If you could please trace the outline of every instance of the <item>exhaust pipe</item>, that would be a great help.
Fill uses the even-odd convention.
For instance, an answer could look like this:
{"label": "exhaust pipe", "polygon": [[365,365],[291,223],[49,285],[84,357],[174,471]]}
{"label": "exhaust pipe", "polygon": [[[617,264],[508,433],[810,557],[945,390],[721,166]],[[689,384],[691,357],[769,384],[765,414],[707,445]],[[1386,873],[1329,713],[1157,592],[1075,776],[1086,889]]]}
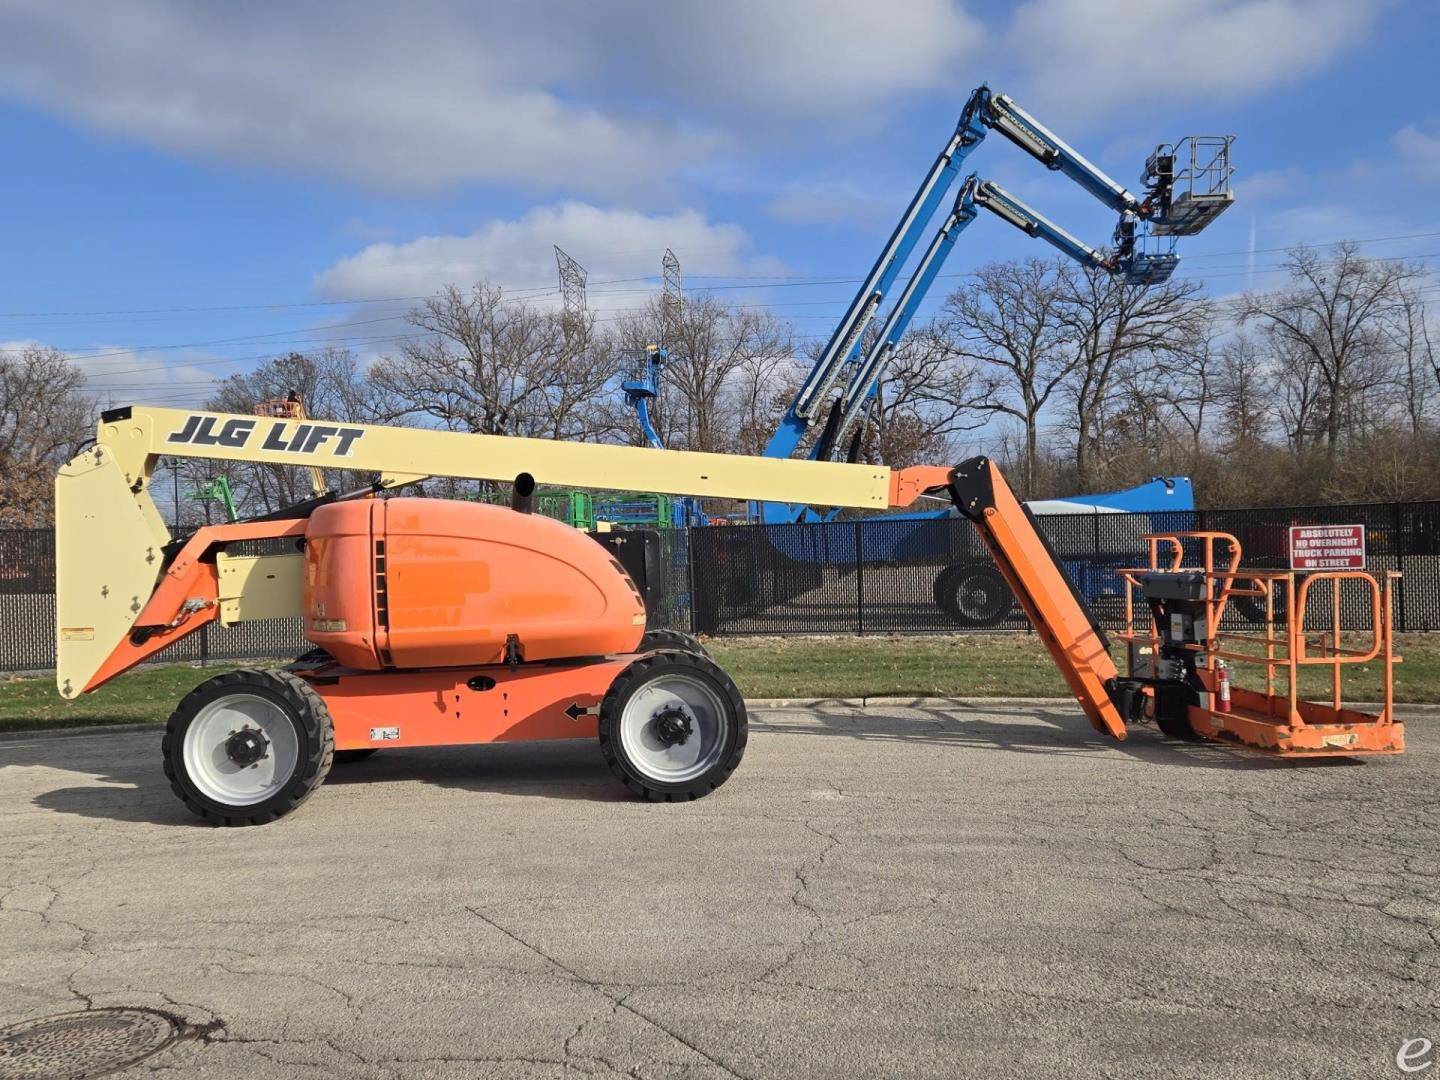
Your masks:
{"label": "exhaust pipe", "polygon": [[513,483],[510,499],[510,509],[520,513],[529,514],[533,512],[534,495],[536,484],[533,475],[527,472],[523,472],[517,475]]}

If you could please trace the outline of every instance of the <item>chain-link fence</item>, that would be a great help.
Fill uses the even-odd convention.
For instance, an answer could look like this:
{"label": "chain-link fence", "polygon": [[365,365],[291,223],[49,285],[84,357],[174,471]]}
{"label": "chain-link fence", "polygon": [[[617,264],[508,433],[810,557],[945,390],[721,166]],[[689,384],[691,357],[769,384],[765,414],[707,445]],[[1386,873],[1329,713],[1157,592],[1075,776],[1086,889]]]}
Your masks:
{"label": "chain-link fence", "polygon": [[[923,519],[874,518],[819,524],[722,526],[660,532],[661,584],[653,593],[652,624],[710,635],[934,633],[973,630],[1023,630],[1028,626],[968,522],[957,518]],[[1123,622],[1123,591],[1115,570],[1144,563],[1146,532],[1210,530],[1232,533],[1241,541],[1247,568],[1286,568],[1291,525],[1364,525],[1371,573],[1398,570],[1404,575],[1395,593],[1394,628],[1408,632],[1440,630],[1440,502],[1221,510],[1176,513],[1047,515],[1039,518],[1040,527],[1103,626],[1116,629]],[[53,668],[55,655],[53,530],[0,530],[0,671],[32,671]],[[298,656],[308,648],[298,619],[281,619],[224,627],[212,624],[159,655],[163,662]],[[1359,589],[1346,588],[1340,597],[1344,628],[1362,630],[1369,627],[1369,600]],[[1231,626],[1263,618],[1257,601],[1232,603]],[[1329,616],[1331,595],[1319,586],[1310,598],[1310,610]]]}
{"label": "chain-link fence", "polygon": [[[1022,630],[1027,624],[969,523],[954,517],[937,519],[867,519],[819,524],[733,526],[692,530],[689,543],[700,573],[692,591],[691,630],[712,635],[819,633],[930,633],[963,630]],[[1107,629],[1123,626],[1123,585],[1116,570],[1146,563],[1145,533],[1203,530],[1231,533],[1240,541],[1248,569],[1284,570],[1289,564],[1289,530],[1292,525],[1364,525],[1370,572],[1399,571],[1404,575],[1395,592],[1394,625],[1400,631],[1440,630],[1440,502],[1429,503],[1270,508],[1131,514],[1044,515],[1037,522],[1078,589]],[[1371,613],[1368,591],[1347,585],[1340,596],[1343,628],[1368,630]],[[1237,597],[1227,618],[1230,626],[1263,621],[1264,601]],[[1318,618],[1333,611],[1327,584],[1316,583],[1307,610]],[[1277,587],[1275,608],[1283,621],[1285,601]]]}

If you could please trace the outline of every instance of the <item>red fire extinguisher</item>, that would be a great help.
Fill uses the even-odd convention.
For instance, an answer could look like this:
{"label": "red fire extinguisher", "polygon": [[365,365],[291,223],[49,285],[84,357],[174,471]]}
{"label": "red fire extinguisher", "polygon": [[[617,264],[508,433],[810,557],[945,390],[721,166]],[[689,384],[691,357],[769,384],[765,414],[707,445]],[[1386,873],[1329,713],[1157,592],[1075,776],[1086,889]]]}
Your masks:
{"label": "red fire extinguisher", "polygon": [[1228,667],[1224,659],[1217,659],[1216,669],[1217,699],[1216,710],[1223,713],[1229,713],[1231,709],[1231,687]]}

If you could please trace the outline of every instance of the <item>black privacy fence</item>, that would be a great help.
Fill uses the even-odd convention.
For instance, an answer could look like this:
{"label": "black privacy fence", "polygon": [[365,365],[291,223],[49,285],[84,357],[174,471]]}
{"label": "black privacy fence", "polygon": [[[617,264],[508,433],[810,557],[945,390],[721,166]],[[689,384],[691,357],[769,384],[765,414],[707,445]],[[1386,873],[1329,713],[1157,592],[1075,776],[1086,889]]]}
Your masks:
{"label": "black privacy fence", "polygon": [[[832,633],[874,634],[1023,630],[1028,625],[968,521],[948,517],[927,519],[867,519],[819,524],[733,526],[691,530],[690,543],[694,567],[687,607],[694,632],[715,635]],[[1076,588],[1108,630],[1124,626],[1124,586],[1118,570],[1147,564],[1149,532],[1210,531],[1229,533],[1240,542],[1245,568],[1287,570],[1291,526],[1363,525],[1370,573],[1398,570],[1404,575],[1394,592],[1394,627],[1405,632],[1440,630],[1440,501],[1436,503],[1248,509],[1130,514],[1042,515],[1036,520]],[[1371,628],[1372,598],[1367,586],[1351,581],[1340,586],[1341,629],[1361,631]],[[1329,628],[1334,610],[1330,581],[1318,580],[1308,589],[1306,628]],[[1266,604],[1259,598],[1235,598],[1225,619],[1227,628],[1263,625]],[[1276,623],[1284,622],[1287,603],[1282,586],[1275,586]],[[1185,562],[1199,565],[1199,543],[1186,543]]]}
{"label": "black privacy fence", "polygon": [[[901,634],[1026,630],[1027,624],[967,521],[955,518],[891,518],[790,525],[731,525],[661,532],[659,577],[651,584],[651,624],[708,635]],[[1440,502],[1425,503],[1218,510],[1140,514],[1044,515],[1037,520],[1066,571],[1105,628],[1123,626],[1123,588],[1116,570],[1145,563],[1147,533],[1198,529],[1231,533],[1242,543],[1245,567],[1276,570],[1288,567],[1290,527],[1300,525],[1364,525],[1368,571],[1403,573],[1394,595],[1394,626],[1400,632],[1440,630]],[[53,668],[55,652],[53,530],[0,530],[0,671],[33,671]],[[282,619],[223,627],[214,623],[159,655],[159,661],[201,661],[296,656],[308,649],[298,620]],[[1339,596],[1342,629],[1364,631],[1372,625],[1369,593],[1352,583]],[[1334,608],[1329,583],[1320,581],[1310,590],[1308,628],[1328,627]],[[1237,599],[1225,619],[1234,630],[1263,622],[1262,603]],[[1284,598],[1276,592],[1277,622],[1286,618]]]}

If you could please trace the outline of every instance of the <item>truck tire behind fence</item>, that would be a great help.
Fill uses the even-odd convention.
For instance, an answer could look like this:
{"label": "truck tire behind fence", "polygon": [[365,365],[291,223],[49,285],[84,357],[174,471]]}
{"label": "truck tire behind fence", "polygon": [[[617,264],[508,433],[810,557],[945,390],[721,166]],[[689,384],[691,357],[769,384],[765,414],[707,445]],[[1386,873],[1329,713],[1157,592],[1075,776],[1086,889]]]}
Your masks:
{"label": "truck tire behind fence", "polygon": [[[1231,597],[1230,607],[1247,622],[1263,626],[1266,620],[1266,605],[1262,598],[1246,596]],[[1286,626],[1287,618],[1285,588],[1278,582],[1271,585],[1274,591],[1273,622],[1276,627]],[[1297,574],[1296,585],[1297,590],[1303,577]]]}
{"label": "truck tire behind fence", "polygon": [[997,625],[1010,615],[1014,606],[1013,595],[1007,583],[994,567],[978,563],[952,565],[943,570],[934,583],[934,593],[937,605],[956,625],[969,628],[990,627]]}

